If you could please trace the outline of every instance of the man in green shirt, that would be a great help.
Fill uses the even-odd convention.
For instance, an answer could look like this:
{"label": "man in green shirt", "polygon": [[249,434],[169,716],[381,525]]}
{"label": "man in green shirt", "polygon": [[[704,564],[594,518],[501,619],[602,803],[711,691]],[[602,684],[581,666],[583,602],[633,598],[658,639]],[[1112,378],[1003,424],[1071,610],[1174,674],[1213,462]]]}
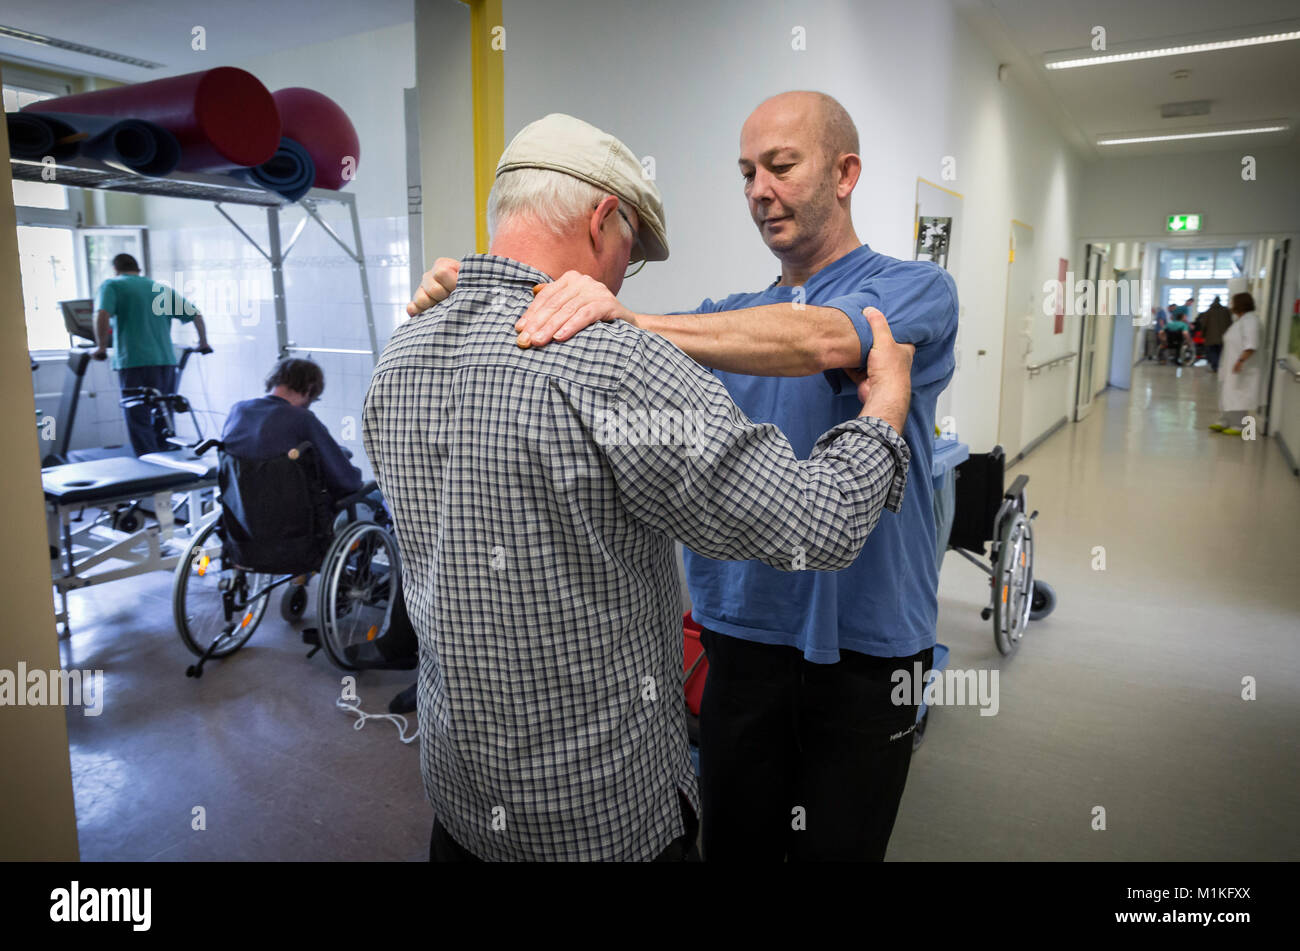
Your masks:
{"label": "man in green shirt", "polygon": [[[175,393],[177,384],[176,357],[171,337],[171,320],[195,324],[199,353],[211,353],[202,316],[192,304],[171,288],[142,276],[136,259],[128,254],[117,254],[112,261],[117,276],[104,281],[99,290],[95,329],[97,346],[92,356],[99,360],[107,359],[110,334],[113,347],[113,367],[118,371],[120,387],[151,387],[165,394]],[[164,441],[149,407],[135,406],[125,410],[128,432],[136,455],[175,448]]]}

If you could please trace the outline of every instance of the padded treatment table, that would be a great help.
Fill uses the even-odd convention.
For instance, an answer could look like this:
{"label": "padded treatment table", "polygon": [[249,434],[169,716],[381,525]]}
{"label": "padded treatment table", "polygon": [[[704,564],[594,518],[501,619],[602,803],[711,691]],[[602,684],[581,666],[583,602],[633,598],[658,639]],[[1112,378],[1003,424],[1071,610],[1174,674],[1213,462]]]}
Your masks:
{"label": "padded treatment table", "polygon": [[[214,489],[218,483],[215,457],[198,458],[187,450],[148,454],[151,458],[115,457],[50,467],[42,470],[53,585],[61,600],[61,610],[56,616],[65,636],[70,633],[66,592],[152,571],[173,569],[180,555],[163,549],[163,544],[174,537],[174,496],[181,493],[188,496],[189,525],[193,528],[204,509],[204,494],[215,507]],[[118,527],[123,509],[141,523],[137,531],[125,531]],[[157,522],[147,522],[137,511],[141,503],[151,499]],[[101,510],[95,519],[86,519],[85,508]]]}

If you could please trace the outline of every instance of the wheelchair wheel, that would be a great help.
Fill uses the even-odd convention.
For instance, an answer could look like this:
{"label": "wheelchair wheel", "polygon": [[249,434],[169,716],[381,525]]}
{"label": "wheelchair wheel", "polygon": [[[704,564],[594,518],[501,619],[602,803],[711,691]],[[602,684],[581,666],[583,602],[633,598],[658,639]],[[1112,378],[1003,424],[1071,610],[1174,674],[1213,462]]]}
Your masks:
{"label": "wheelchair wheel", "polygon": [[337,534],[326,555],[321,567],[317,601],[321,632],[321,643],[333,663],[344,670],[357,669],[346,661],[345,648],[372,640],[386,630],[400,577],[400,558],[395,537],[375,522],[359,521],[348,525]]}
{"label": "wheelchair wheel", "polygon": [[1056,605],[1056,594],[1051,585],[1041,580],[1035,580],[1033,584],[1033,593],[1030,620],[1040,620],[1051,614]]}
{"label": "wheelchair wheel", "polygon": [[306,610],[309,598],[306,586],[290,583],[282,595],[280,602],[280,611],[283,618],[290,623],[295,623],[301,619]]}
{"label": "wheelchair wheel", "polygon": [[1014,650],[1023,634],[1030,616],[1034,586],[1033,573],[1033,539],[1031,522],[1021,511],[1013,509],[1001,523],[1000,541],[993,577],[993,620],[995,639],[999,652],[1006,656]]}
{"label": "wheelchair wheel", "polygon": [[1196,360],[1196,352],[1195,345],[1185,343],[1178,353],[1178,361],[1181,366],[1188,367],[1192,366]]}
{"label": "wheelchair wheel", "polygon": [[211,656],[220,657],[230,655],[248,641],[264,616],[270,596],[269,591],[251,599],[271,581],[271,576],[253,573],[225,564],[222,541],[219,532],[220,518],[219,514],[205,524],[196,534],[177,563],[173,580],[173,613],[178,634],[185,645],[194,655],[202,657],[210,644],[219,639],[220,643]]}

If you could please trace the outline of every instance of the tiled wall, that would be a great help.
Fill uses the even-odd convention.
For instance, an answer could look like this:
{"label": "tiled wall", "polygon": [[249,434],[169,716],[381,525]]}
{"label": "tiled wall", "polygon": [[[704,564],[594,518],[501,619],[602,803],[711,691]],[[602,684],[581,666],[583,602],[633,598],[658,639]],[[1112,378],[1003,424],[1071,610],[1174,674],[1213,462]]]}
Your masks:
{"label": "tiled wall", "polygon": [[[278,357],[270,264],[230,225],[150,231],[151,277],[185,290],[182,283],[203,282],[191,298],[205,318],[214,354],[191,357],[180,388],[199,410],[206,435],[219,436],[228,408],[240,400],[264,394],[264,378]],[[339,245],[314,221],[310,221],[285,260],[284,276],[289,338],[297,346],[366,349],[369,343],[358,268]],[[404,318],[409,292],[407,219],[403,216],[361,220],[361,231],[378,343],[381,351],[397,322]],[[361,411],[374,363],[368,354],[312,354],[325,373],[326,391],[312,409],[340,443],[354,452],[354,460],[368,480],[373,474],[362,445]],[[266,216],[245,208],[231,212],[262,248],[267,248]],[[347,215],[338,209],[323,208],[324,217],[351,247],[352,231]],[[301,212],[284,213],[280,228],[287,241]],[[173,338],[179,343],[193,343],[193,331],[177,323]]]}

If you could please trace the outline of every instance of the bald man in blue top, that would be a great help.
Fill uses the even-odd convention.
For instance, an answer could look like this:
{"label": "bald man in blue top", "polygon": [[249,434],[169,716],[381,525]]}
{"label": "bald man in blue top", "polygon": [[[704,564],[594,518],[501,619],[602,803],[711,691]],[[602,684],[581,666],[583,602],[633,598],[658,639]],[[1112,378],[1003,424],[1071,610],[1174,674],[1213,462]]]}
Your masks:
{"label": "bald man in blue top", "polygon": [[[916,705],[895,703],[894,671],[929,670],[936,638],[937,574],[930,468],[936,399],[952,378],[958,312],[955,285],[948,273],[933,263],[897,260],[875,252],[857,239],[849,203],[861,171],[857,130],[841,104],[820,92],[789,92],[765,100],[743,124],[738,165],[751,216],[781,267],[781,277],[762,290],[705,301],[690,314],[648,315],[629,312],[597,281],[571,273],[543,287],[517,327],[522,347],[563,340],[597,320],[623,319],[664,336],[717,375],[750,420],[777,425],[800,458],[807,458],[819,434],[859,412],[853,380],[860,380],[873,337],[863,311],[883,310],[896,341],[913,345],[912,400],[904,432],[915,467],[899,513],[884,513],[854,564],[838,572],[779,571],[758,562],[721,562],[685,551],[687,582],[710,665],[700,716],[702,823],[706,861],[881,860],[885,854],[910,764]],[[439,258],[409,309],[423,311],[455,284],[456,262]]]}

